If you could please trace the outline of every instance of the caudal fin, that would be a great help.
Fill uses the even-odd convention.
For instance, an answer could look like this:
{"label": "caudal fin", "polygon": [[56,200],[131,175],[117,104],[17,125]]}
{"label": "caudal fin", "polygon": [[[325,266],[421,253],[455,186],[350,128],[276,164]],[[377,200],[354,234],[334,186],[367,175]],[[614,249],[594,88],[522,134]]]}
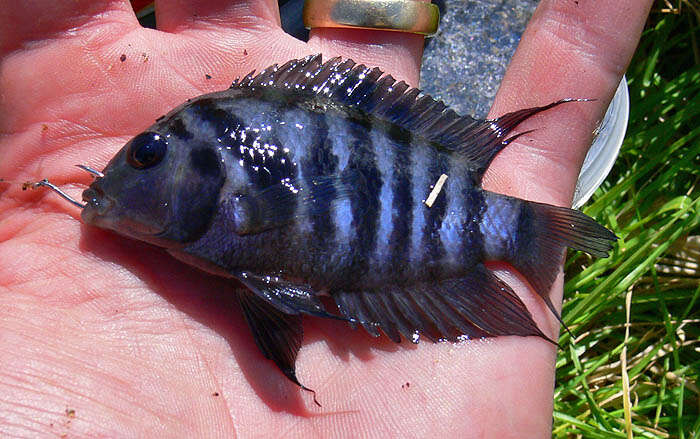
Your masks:
{"label": "caudal fin", "polygon": [[549,297],[550,288],[559,270],[566,247],[586,252],[597,257],[607,257],[612,249],[612,243],[618,239],[613,233],[586,215],[576,210],[528,201],[524,201],[518,218],[516,247],[508,259],[511,264],[521,272],[555,315],[561,321],[560,317]]}

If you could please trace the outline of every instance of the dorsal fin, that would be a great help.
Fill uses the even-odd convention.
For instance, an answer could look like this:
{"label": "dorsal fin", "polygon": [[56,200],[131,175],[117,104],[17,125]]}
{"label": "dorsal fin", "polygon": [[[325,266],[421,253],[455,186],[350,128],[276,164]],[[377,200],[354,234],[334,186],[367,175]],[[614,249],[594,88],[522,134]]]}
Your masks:
{"label": "dorsal fin", "polygon": [[334,102],[356,109],[399,126],[415,135],[421,136],[439,148],[460,154],[472,164],[471,168],[481,176],[497,153],[518,136],[508,136],[518,124],[537,113],[572,99],[563,100],[544,106],[516,111],[493,120],[478,120],[468,116],[460,116],[441,102],[402,81],[398,82],[390,75],[386,75],[378,68],[370,68],[350,60],[337,57],[324,62],[319,54],[289,61],[281,66],[273,65],[256,75],[252,72],[243,78],[234,82],[230,88],[243,90],[270,89],[295,93],[299,96],[327,98]]}

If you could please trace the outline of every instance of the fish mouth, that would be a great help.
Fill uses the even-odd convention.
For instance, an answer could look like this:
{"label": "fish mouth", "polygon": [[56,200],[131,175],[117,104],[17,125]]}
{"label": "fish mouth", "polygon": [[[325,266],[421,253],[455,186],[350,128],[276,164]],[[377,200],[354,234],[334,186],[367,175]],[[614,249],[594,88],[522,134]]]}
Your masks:
{"label": "fish mouth", "polygon": [[100,228],[112,230],[122,235],[149,242],[153,240],[154,236],[163,231],[159,228],[150,226],[130,217],[129,215],[124,215],[119,204],[115,200],[105,193],[99,183],[99,178],[87,189],[83,192],[82,197],[85,204],[81,214],[83,221],[87,224],[95,226]]}
{"label": "fish mouth", "polygon": [[103,190],[97,184],[93,183],[90,187],[83,192],[82,197],[86,204],[82,212],[82,217],[86,223],[94,223],[97,218],[105,215],[109,211],[112,206],[112,202],[105,195]]}

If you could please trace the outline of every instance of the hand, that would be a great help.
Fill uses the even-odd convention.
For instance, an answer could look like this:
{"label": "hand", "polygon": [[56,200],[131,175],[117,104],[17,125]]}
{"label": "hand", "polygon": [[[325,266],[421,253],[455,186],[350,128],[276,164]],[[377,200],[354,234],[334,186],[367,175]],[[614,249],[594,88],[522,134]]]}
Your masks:
{"label": "hand", "polygon": [[[449,437],[547,437],[551,427],[555,348],[539,338],[504,337],[461,344],[393,344],[337,322],[305,318],[306,337],[296,365],[299,379],[314,390],[324,407],[320,409],[258,352],[231,294],[232,284],[178,263],[158,249],[80,224],[78,210],[47,191],[21,191],[20,187],[0,183],[0,436],[42,437],[66,434],[81,437],[316,437],[342,436]],[[203,1],[163,0],[157,2],[159,31],[140,28],[127,0],[34,1],[0,3],[0,177],[20,181],[48,178],[78,197],[91,177],[73,166],[78,162],[100,169],[127,140],[187,98],[227,87],[238,75],[313,53],[347,56],[417,85],[423,38],[399,33],[315,29],[308,44],[293,39],[280,30],[276,0]],[[544,127],[505,149],[493,163],[485,178],[485,188],[539,201],[568,205],[593,129],[602,116],[637,43],[651,0],[542,1],[506,74],[491,115],[548,103],[564,97],[597,98],[595,102],[565,105],[530,120],[519,128]],[[556,339],[558,323],[533,293],[504,271],[546,334]],[[555,285],[552,299],[561,302],[561,278]]]}

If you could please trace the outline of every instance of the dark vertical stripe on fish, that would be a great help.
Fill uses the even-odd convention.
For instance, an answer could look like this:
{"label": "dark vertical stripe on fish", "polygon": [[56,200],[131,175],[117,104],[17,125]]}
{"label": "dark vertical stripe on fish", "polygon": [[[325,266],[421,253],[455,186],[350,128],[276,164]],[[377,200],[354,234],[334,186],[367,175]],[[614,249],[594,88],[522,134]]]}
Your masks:
{"label": "dark vertical stripe on fish", "polygon": [[180,139],[185,140],[189,140],[193,138],[193,133],[189,130],[188,130],[183,121],[181,116],[177,116],[170,121],[168,129],[174,135]]}
{"label": "dark vertical stripe on fish", "polygon": [[482,252],[484,240],[480,227],[486,207],[484,193],[475,183],[471,182],[469,186],[458,195],[462,200],[464,225],[461,234],[461,264],[464,266],[470,266],[474,264],[476,260],[482,260]]}
{"label": "dark vertical stripe on fish", "polygon": [[[213,129],[217,138],[221,140],[228,140],[226,137],[231,131],[243,126],[243,122],[234,115],[218,106],[215,100],[211,99],[202,99],[192,104],[190,108],[199,116],[201,121],[203,121]],[[196,123],[198,119],[192,120]]]}
{"label": "dark vertical stripe on fish", "polygon": [[375,249],[376,245],[380,209],[379,196],[382,184],[382,177],[377,166],[374,148],[369,134],[373,128],[370,120],[352,121],[350,131],[352,140],[350,150],[350,157],[348,165],[348,171],[361,176],[357,193],[351,200],[352,219],[354,228],[354,238],[350,245],[356,260],[357,273],[366,273],[369,269],[369,260]]}
{"label": "dark vertical stripe on fish", "polygon": [[[315,177],[332,175],[338,173],[338,158],[333,154],[331,141],[328,137],[329,131],[326,113],[319,113],[314,116],[316,124],[316,128],[313,137],[306,142],[307,147],[300,159],[303,177],[308,187],[313,188],[313,181]],[[310,219],[312,226],[312,235],[318,244],[325,247],[332,245],[335,241],[335,227],[333,223],[331,215],[326,214],[322,215],[313,215]],[[331,200],[336,197],[330,194],[327,199]]]}
{"label": "dark vertical stripe on fish", "polygon": [[413,180],[412,176],[411,153],[412,136],[410,132],[393,124],[388,133],[390,140],[401,146],[394,148],[393,169],[387,171],[391,174],[393,196],[391,210],[392,208],[393,229],[389,238],[391,260],[389,266],[398,278],[406,270],[409,259],[409,246],[414,203],[416,202],[411,195]]}

